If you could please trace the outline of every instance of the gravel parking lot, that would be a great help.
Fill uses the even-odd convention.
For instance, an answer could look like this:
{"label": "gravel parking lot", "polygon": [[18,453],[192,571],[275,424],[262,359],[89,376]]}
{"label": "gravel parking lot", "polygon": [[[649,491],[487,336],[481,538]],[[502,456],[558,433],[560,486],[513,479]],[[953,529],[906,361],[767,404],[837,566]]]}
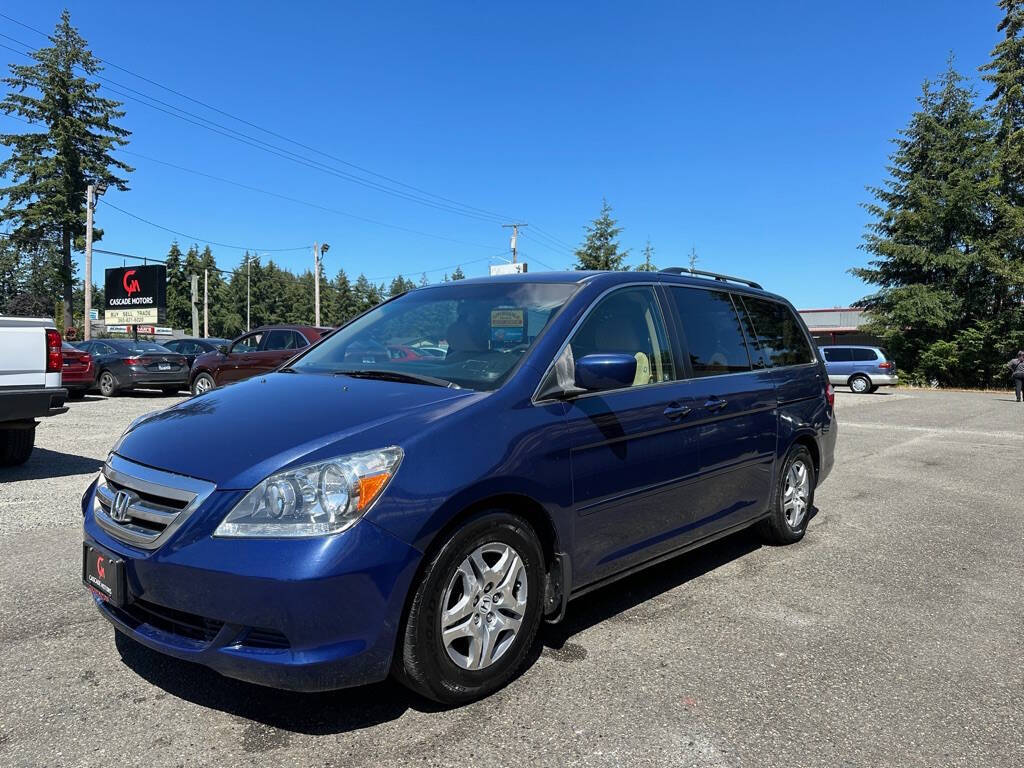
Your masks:
{"label": "gravel parking lot", "polygon": [[1006,395],[899,391],[870,397],[839,393],[840,439],[835,472],[817,494],[817,513],[803,542],[788,548],[761,547],[755,537],[743,533],[572,602],[566,624],[544,628],[536,660],[522,677],[488,700],[458,709],[439,710],[392,683],[328,694],[298,695],[245,685],[116,639],[80,585],[80,495],[118,435],[134,416],[170,403],[171,398],[140,393],[108,400],[92,396],[39,426],[36,452],[24,467],[0,471],[0,766],[26,765],[257,765],[366,766],[399,765],[1024,766],[1024,408]]}

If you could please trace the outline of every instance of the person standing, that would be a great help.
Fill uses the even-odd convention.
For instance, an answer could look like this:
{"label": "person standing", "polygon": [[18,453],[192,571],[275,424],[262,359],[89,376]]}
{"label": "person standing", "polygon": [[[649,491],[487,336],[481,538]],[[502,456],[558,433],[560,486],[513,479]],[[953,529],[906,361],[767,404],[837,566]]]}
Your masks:
{"label": "person standing", "polygon": [[1016,401],[1021,402],[1024,395],[1024,350],[1020,350],[1015,358],[1011,359],[1008,364],[1014,384]]}

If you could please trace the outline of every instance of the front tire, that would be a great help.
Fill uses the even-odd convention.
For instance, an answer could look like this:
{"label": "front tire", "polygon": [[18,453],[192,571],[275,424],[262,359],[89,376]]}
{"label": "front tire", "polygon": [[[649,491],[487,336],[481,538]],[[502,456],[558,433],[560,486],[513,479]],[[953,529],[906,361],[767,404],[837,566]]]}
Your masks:
{"label": "front tire", "polygon": [[868,393],[872,385],[870,381],[866,376],[858,374],[852,377],[849,381],[849,386],[853,393],[860,394]]}
{"label": "front tire", "polygon": [[408,609],[394,665],[394,673],[401,682],[426,697],[445,704],[463,704],[485,696],[504,686],[522,670],[541,622],[543,605],[543,555],[536,534],[523,519],[501,511],[478,516],[452,534],[428,562]]}
{"label": "front tire", "polygon": [[794,543],[803,538],[813,505],[816,477],[812,456],[806,446],[797,444],[790,449],[783,464],[772,499],[769,517],[761,524],[761,533],[767,542],[778,545]]}
{"label": "front tire", "polygon": [[112,397],[117,395],[118,389],[116,382],[113,375],[110,371],[103,371],[100,375],[98,382],[98,387],[101,395],[105,397]]}
{"label": "front tire", "polygon": [[25,463],[31,455],[34,445],[35,425],[28,428],[0,429],[0,466],[16,466]]}
{"label": "front tire", "polygon": [[201,373],[194,381],[192,387],[192,394],[197,395],[202,394],[215,388],[216,385],[211,375],[207,373]]}

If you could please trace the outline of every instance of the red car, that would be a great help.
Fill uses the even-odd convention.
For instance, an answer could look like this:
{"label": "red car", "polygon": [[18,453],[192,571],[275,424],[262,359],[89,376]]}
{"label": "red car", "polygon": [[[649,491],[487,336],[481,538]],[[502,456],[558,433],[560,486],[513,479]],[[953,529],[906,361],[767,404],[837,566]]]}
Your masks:
{"label": "red car", "polygon": [[95,384],[95,371],[92,358],[90,354],[75,347],[65,341],[62,345],[63,364],[62,369],[62,386],[68,390],[69,397],[75,399],[82,398]]}
{"label": "red car", "polygon": [[190,388],[193,394],[200,394],[216,387],[271,371],[334,329],[322,327],[291,325],[274,325],[260,327],[215,350],[198,356],[193,363],[190,375]]}

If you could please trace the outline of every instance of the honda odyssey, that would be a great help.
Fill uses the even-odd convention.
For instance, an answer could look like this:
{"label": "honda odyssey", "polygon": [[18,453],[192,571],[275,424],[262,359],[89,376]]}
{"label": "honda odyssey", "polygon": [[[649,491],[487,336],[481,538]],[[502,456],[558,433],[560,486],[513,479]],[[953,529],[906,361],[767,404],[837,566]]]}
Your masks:
{"label": "honda odyssey", "polygon": [[[815,489],[831,471],[837,432],[831,386],[804,325],[788,302],[747,281],[674,269],[656,273],[575,272],[491,277],[418,288],[375,307],[276,369],[141,417],[128,426],[84,496],[83,579],[103,616],[120,632],[162,653],[203,664],[231,677],[286,689],[316,691],[368,683],[392,675],[429,698],[462,703],[499,689],[523,668],[542,621],[561,621],[571,599],[642,568],[755,524],[771,543],[788,544],[802,539],[813,511]],[[442,348],[444,355],[392,360],[394,346]]]}

